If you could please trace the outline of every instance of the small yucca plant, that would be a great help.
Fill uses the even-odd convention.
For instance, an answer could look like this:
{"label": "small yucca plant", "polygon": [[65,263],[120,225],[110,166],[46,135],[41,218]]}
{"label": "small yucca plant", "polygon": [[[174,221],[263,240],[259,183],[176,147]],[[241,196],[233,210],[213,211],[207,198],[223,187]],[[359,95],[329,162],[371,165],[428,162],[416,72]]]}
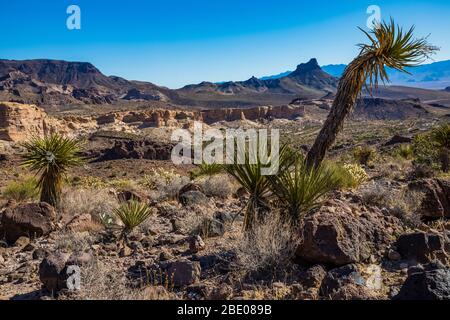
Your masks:
{"label": "small yucca plant", "polygon": [[149,206],[134,199],[122,203],[118,208],[114,210],[115,215],[118,217],[123,224],[123,229],[122,231],[124,236],[130,233],[135,228],[147,220],[153,213]]}
{"label": "small yucca plant", "polygon": [[302,155],[297,154],[294,164],[289,168],[282,171],[277,175],[268,177],[271,183],[271,188],[278,198],[282,205],[287,211],[292,222],[297,224],[301,216],[317,205],[320,199],[329,192],[338,189],[340,185],[339,177],[335,173],[333,169],[325,164],[322,164],[317,167],[313,167],[307,166],[305,159]]}
{"label": "small yucca plant", "polygon": [[84,161],[80,154],[80,141],[78,140],[65,137],[59,134],[53,134],[42,138],[35,137],[22,145],[27,150],[23,157],[23,164],[39,176],[37,185],[40,190],[40,201],[46,202],[55,207],[59,204],[63,180],[69,168],[79,165]]}
{"label": "small yucca plant", "polygon": [[205,163],[200,164],[197,169],[191,172],[191,178],[193,179],[204,176],[212,176],[220,173],[224,171],[224,166],[221,164],[211,163],[213,164],[208,164],[204,162]]}
{"label": "small yucca plant", "polygon": [[[263,165],[259,156],[259,152],[256,158],[256,163],[250,163],[249,155],[246,152],[245,159],[245,163],[241,164],[233,164],[225,166],[225,170],[236,179],[239,184],[247,191],[250,196],[247,204],[245,208],[244,230],[249,231],[252,227],[255,221],[259,215],[264,215],[269,209],[268,201],[271,194],[270,182],[267,176],[261,174],[266,165]],[[292,162],[291,159],[292,154],[287,147],[280,148],[279,157],[279,171],[283,171]]]}
{"label": "small yucca plant", "polygon": [[408,160],[412,159],[414,155],[414,150],[412,146],[413,145],[407,144],[405,145],[400,145],[394,152],[395,155],[401,158]]}

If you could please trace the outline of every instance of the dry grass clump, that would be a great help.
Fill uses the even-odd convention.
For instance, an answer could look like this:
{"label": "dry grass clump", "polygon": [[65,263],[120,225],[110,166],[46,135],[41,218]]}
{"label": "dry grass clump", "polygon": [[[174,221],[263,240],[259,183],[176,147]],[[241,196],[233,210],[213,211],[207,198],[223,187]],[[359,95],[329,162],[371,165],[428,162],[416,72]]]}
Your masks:
{"label": "dry grass clump", "polygon": [[391,214],[402,220],[405,225],[414,228],[421,225],[420,215],[419,212],[424,196],[422,192],[408,190],[410,189],[404,188],[399,190],[394,188],[382,185],[378,183],[374,183],[367,186],[361,191],[362,201],[365,205],[374,206],[388,209]]}
{"label": "dry grass clump", "polygon": [[238,269],[246,274],[265,274],[268,276],[275,276],[280,272],[286,272],[292,264],[295,253],[298,247],[299,241],[295,227],[290,223],[286,222],[279,213],[272,212],[264,221],[258,221],[251,230],[244,234],[238,242],[236,247],[237,263]]}
{"label": "dry grass clump", "polygon": [[233,182],[229,176],[225,174],[218,174],[220,175],[215,175],[204,178],[197,181],[202,187],[204,191],[207,196],[215,197],[224,199],[228,198],[232,195],[236,188],[235,184]]}
{"label": "dry grass clump", "polygon": [[156,287],[134,288],[129,284],[125,272],[121,272],[116,265],[110,266],[100,262],[90,267],[82,269],[81,280],[81,289],[77,291],[73,291],[70,295],[70,299],[81,300],[167,300],[176,298],[173,294],[169,293],[165,288],[160,286]]}
{"label": "dry grass clump", "polygon": [[184,232],[191,235],[204,234],[207,227],[207,222],[213,218],[213,211],[209,210],[203,207],[199,207],[189,211],[184,215],[180,222],[180,226],[181,226]]}
{"label": "dry grass clump", "polygon": [[54,238],[55,236],[55,249],[66,252],[85,252],[90,250],[92,246],[95,242],[95,237],[90,234],[86,232],[69,232],[71,231],[66,232],[60,231],[62,232],[55,233]]}
{"label": "dry grass clump", "polygon": [[150,197],[152,200],[159,201],[169,199],[176,199],[180,190],[186,185],[190,182],[190,179],[177,173],[172,170],[164,170],[162,167],[157,169],[153,169],[151,173],[147,175],[140,181],[140,185],[149,190]]}
{"label": "dry grass clump", "polygon": [[119,202],[117,198],[110,190],[104,189],[82,188],[78,189],[74,188],[68,188],[63,193],[60,204],[60,209],[64,217],[69,219],[78,215],[87,213],[91,215],[94,221],[101,222],[109,220],[114,220],[114,210],[119,206]]}

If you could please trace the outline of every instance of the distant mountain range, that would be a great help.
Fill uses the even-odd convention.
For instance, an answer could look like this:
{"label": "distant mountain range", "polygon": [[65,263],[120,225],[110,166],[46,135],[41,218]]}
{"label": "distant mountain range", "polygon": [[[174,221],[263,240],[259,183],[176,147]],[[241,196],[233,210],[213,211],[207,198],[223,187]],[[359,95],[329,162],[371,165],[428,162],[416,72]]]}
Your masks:
{"label": "distant mountain range", "polygon": [[[247,107],[254,106],[287,104],[296,99],[305,99],[332,98],[337,88],[338,78],[345,66],[343,65],[320,67],[316,58],[298,65],[295,71],[261,79],[254,77],[244,81],[218,83],[204,82],[174,90],[147,82],[131,81],[115,76],[107,76],[90,63],[40,59],[42,60],[0,60],[0,101],[10,101],[35,104],[43,106],[63,106],[69,109],[71,105],[97,105],[140,102],[169,104],[205,108]],[[450,105],[450,89],[439,91],[397,86],[381,87],[374,95],[379,98],[402,99],[417,98],[437,104]],[[445,79],[448,73],[445,69],[446,64],[442,62],[417,68],[413,71],[423,79]],[[393,78],[402,79],[394,73]]]}
{"label": "distant mountain range", "polygon": [[[388,74],[391,81],[390,85],[396,85],[439,90],[450,86],[450,60],[446,60],[429,64],[427,64],[412,68],[405,69],[412,74],[411,75],[392,69],[388,69]],[[322,69],[329,74],[337,78],[341,77],[347,65],[343,64],[339,64],[337,65],[328,65],[322,66]],[[282,77],[291,72],[288,71],[277,75],[262,77],[263,80],[276,79]]]}

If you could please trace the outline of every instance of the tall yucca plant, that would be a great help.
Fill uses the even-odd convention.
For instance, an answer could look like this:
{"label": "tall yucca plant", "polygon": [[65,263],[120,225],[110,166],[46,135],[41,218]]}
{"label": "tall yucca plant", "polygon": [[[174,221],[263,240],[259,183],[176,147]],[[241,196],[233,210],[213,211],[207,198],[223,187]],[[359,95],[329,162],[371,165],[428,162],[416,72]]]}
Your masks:
{"label": "tall yucca plant", "polygon": [[361,29],[367,36],[370,42],[369,44],[360,44],[361,52],[347,67],[339,83],[336,96],[331,110],[326,121],[313,146],[307,156],[307,162],[309,166],[318,165],[323,161],[327,151],[334,142],[343,125],[345,119],[355,105],[357,99],[366,84],[371,93],[372,87],[377,87],[380,80],[384,83],[389,80],[386,69],[388,67],[407,73],[405,68],[417,66],[439,49],[430,45],[425,38],[414,39],[414,26],[406,32],[392,20],[388,23],[384,22],[378,25],[374,30],[369,33]]}
{"label": "tall yucca plant", "polygon": [[[251,163],[248,153],[245,153],[245,163],[241,164],[237,164],[237,163],[225,166],[225,170],[238,181],[239,184],[249,193],[250,197],[248,202],[244,210],[245,217],[244,222],[244,230],[247,231],[251,229],[258,215],[262,215],[269,210],[268,200],[271,193],[270,183],[268,176],[262,175],[262,169],[266,166],[262,164],[258,154],[256,158],[256,163]],[[285,167],[289,166],[290,158],[291,154],[286,147],[280,148],[279,157],[279,171],[283,171]]]}
{"label": "tall yucca plant", "polygon": [[269,177],[272,189],[285,209],[293,223],[297,223],[301,216],[317,205],[320,199],[329,192],[338,189],[340,185],[340,178],[335,173],[332,167],[322,164],[318,166],[307,166],[305,159],[302,155],[297,154],[293,165],[282,171],[277,175]]}
{"label": "tall yucca plant", "polygon": [[29,141],[24,143],[23,146],[27,151],[23,156],[23,164],[39,176],[37,184],[40,191],[40,201],[48,203],[56,207],[59,203],[61,192],[63,179],[69,168],[79,165],[84,161],[80,154],[80,141],[75,139],[68,138],[58,134],[52,134],[43,138],[35,137]]}

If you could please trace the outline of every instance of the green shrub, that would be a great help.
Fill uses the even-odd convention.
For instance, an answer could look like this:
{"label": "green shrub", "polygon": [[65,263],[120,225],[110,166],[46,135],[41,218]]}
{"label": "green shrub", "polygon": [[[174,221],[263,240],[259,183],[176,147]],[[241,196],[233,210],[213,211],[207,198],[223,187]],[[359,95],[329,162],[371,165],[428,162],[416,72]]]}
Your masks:
{"label": "green shrub", "polygon": [[9,200],[14,200],[18,202],[23,202],[29,200],[33,200],[37,199],[39,192],[37,185],[37,181],[33,176],[32,178],[28,178],[22,181],[9,183],[5,188],[2,193],[2,198]]}
{"label": "green shrub", "polygon": [[364,165],[368,165],[369,164],[376,158],[377,154],[376,150],[374,148],[364,145],[366,146],[360,146],[354,149],[353,154],[353,156],[355,160],[358,164]]}
{"label": "green shrub", "polygon": [[403,145],[401,145],[394,150],[394,155],[403,159],[407,160],[411,160],[414,156],[414,150],[412,146],[413,145],[407,144]]}
{"label": "green shrub", "polygon": [[332,169],[336,178],[338,179],[339,188],[344,189],[351,189],[356,188],[368,180],[368,176],[366,172],[362,166],[358,164],[349,164],[333,163],[329,163],[328,166],[330,166]]}

